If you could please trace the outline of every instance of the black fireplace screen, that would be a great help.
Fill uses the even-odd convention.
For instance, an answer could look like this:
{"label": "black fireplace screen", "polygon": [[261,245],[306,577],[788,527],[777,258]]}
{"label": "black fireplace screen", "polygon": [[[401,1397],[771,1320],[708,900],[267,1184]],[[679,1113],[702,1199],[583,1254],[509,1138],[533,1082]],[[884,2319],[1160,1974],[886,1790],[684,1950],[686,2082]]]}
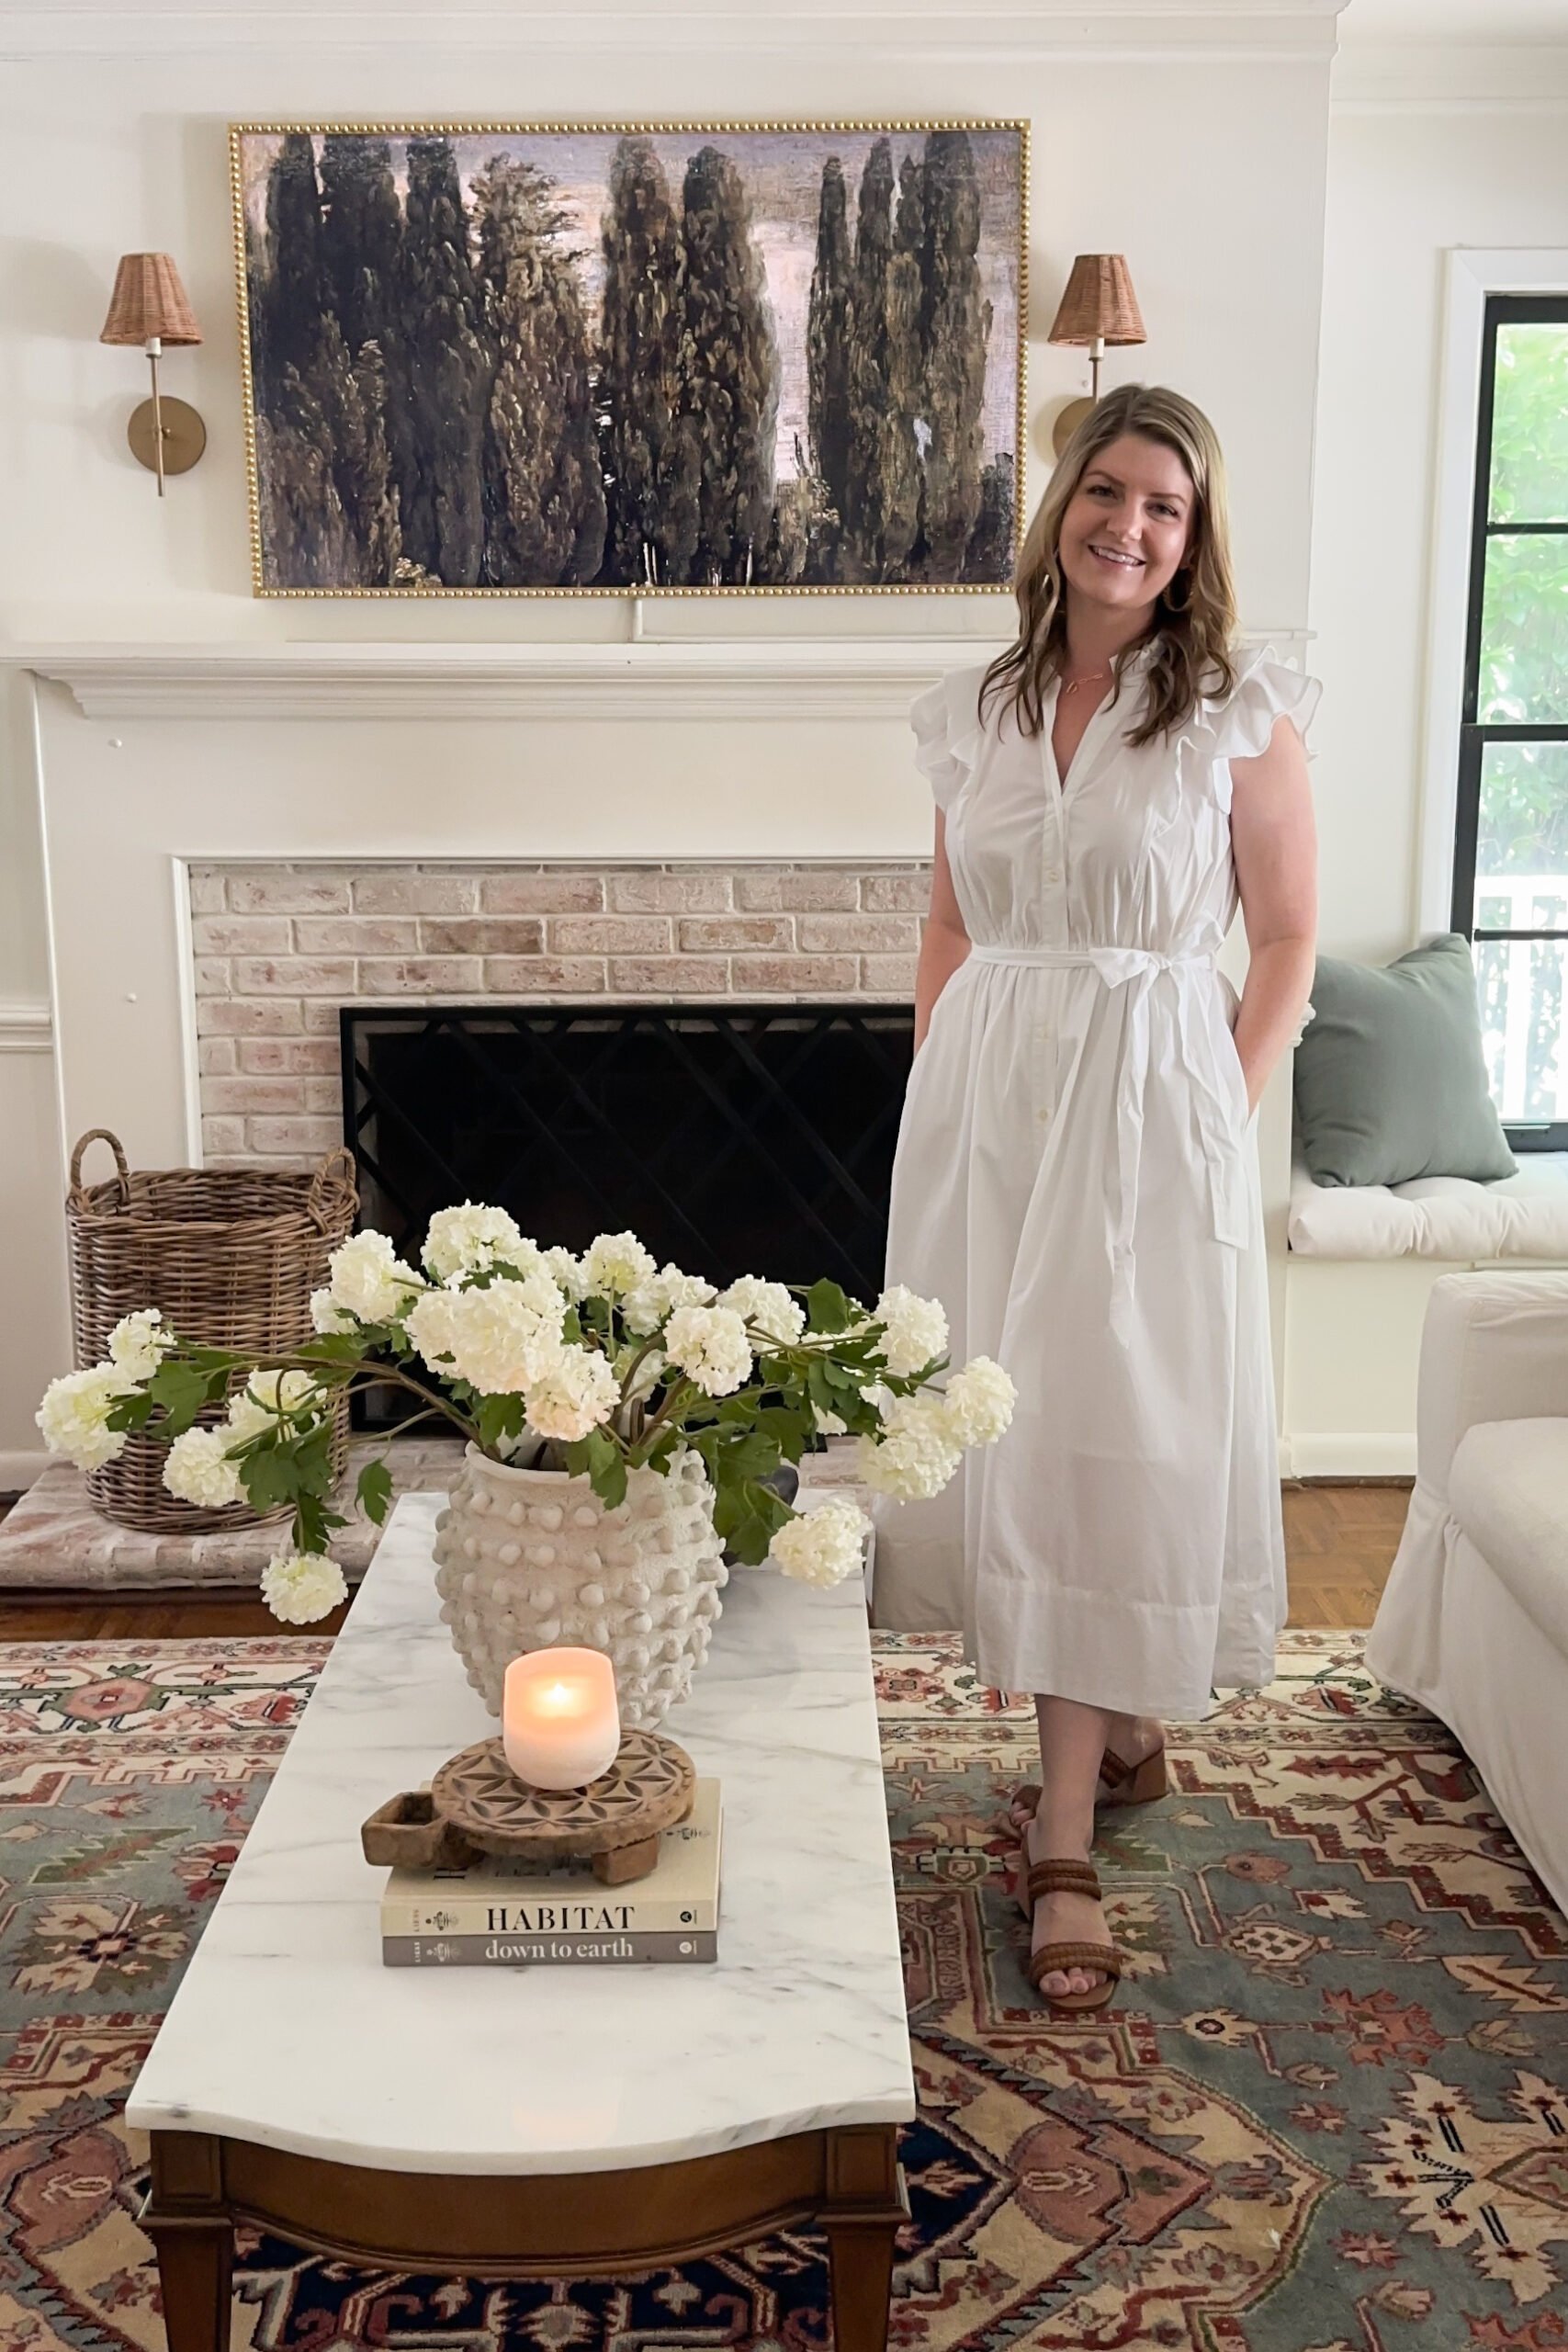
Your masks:
{"label": "black fireplace screen", "polygon": [[655,1255],[724,1283],[743,1272],[803,1283],[827,1275],[870,1302],[882,1288],[889,1176],[914,1035],[908,1004],[727,1005],[718,1008],[576,1005],[342,1010],[345,1138],[357,1161],[364,1223],[389,1234],[401,1254],[417,1250],[434,1211],[467,1199],[506,1207],[527,1236],[580,1251],[601,1231],[635,1230]]}

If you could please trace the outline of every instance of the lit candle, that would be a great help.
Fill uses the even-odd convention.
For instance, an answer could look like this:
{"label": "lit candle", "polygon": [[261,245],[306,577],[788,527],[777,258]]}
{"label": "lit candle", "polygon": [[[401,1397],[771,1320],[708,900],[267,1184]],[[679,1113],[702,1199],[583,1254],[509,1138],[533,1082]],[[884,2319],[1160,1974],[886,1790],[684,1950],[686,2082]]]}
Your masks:
{"label": "lit candle", "polygon": [[578,1789],[606,1772],[619,1750],[621,1736],[613,1664],[607,1654],[581,1647],[552,1647],[526,1654],[509,1662],[503,1680],[502,1747],[509,1770],[524,1783],[541,1789]]}

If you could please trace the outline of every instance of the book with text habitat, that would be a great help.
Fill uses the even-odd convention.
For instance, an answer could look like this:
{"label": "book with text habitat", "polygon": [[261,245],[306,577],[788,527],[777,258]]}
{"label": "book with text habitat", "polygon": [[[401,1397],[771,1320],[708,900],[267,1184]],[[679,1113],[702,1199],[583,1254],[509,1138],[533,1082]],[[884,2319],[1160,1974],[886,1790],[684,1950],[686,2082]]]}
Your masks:
{"label": "book with text habitat", "polygon": [[722,1816],[717,1779],[697,1779],[691,1815],[662,1836],[659,1863],[649,1875],[622,1886],[604,1886],[594,1876],[590,1860],[579,1857],[547,1868],[487,1855],[462,1869],[394,1869],[389,1875],[379,1909],[384,1962],[394,1965],[514,1964],[572,1961],[711,1960],[716,1956]]}

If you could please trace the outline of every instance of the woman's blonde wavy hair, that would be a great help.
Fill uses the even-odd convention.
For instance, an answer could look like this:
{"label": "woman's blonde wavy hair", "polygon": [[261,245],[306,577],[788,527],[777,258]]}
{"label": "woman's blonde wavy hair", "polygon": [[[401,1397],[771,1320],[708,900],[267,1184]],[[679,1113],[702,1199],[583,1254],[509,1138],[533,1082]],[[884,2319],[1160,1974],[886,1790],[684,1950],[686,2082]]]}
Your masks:
{"label": "woman's blonde wavy hair", "polygon": [[1153,642],[1147,710],[1127,741],[1136,747],[1187,722],[1201,695],[1228,694],[1237,682],[1233,645],[1237,623],[1224,459],[1213,425],[1196,405],[1166,386],[1133,384],[1114,388],[1085,416],[1060,456],[1026,535],[1014,575],[1020,629],[1014,644],[989,665],[980,686],[979,709],[984,718],[987,695],[999,694],[999,712],[1014,708],[1021,731],[1033,737],[1043,729],[1044,695],[1066,659],[1066,583],[1059,565],[1061,520],[1089,464],[1122,434],[1137,435],[1172,449],[1184,464],[1195,492],[1189,546],[1181,566],[1159,598],[1151,629],[1114,661],[1111,704],[1119,697],[1127,660],[1138,647]]}

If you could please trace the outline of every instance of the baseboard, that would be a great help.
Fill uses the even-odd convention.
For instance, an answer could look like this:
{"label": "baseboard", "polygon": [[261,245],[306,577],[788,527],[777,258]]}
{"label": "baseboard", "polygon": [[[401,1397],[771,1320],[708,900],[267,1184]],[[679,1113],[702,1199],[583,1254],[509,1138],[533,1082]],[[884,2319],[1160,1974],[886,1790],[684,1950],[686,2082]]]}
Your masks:
{"label": "baseboard", "polygon": [[1281,1444],[1281,1469],[1285,1476],[1301,1478],[1414,1476],[1416,1464],[1416,1444],[1414,1431],[1373,1432],[1295,1431]]}
{"label": "baseboard", "polygon": [[45,1449],[35,1451],[0,1451],[0,1493],[12,1494],[26,1490],[42,1473],[52,1458]]}

